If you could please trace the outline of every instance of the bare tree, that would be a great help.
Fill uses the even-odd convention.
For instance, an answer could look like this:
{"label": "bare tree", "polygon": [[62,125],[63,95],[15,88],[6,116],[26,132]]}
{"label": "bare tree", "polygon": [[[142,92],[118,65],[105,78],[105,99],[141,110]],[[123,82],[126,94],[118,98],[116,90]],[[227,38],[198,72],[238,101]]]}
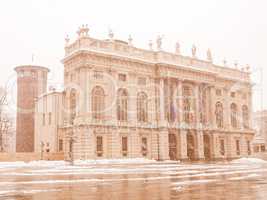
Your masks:
{"label": "bare tree", "polygon": [[4,135],[7,135],[12,125],[12,122],[9,117],[7,111],[8,102],[7,99],[7,92],[4,88],[0,88],[0,152],[3,152],[4,150],[4,143],[3,141]]}

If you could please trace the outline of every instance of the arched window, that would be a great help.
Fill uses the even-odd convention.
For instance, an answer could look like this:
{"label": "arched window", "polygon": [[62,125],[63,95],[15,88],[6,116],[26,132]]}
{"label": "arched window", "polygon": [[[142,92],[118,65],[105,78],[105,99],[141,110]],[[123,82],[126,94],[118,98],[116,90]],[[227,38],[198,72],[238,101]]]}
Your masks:
{"label": "arched window", "polygon": [[183,111],[184,121],[189,124],[193,122],[193,105],[194,101],[192,88],[188,86],[184,86],[183,89]]}
{"label": "arched window", "polygon": [[237,105],[234,103],[232,103],[231,106],[231,125],[233,128],[237,128],[237,116],[238,118],[237,113]]}
{"label": "arched window", "polygon": [[97,86],[93,88],[92,93],[92,115],[93,119],[103,119],[103,114],[105,106],[105,96],[103,88],[99,87],[101,86]]}
{"label": "arched window", "polygon": [[137,98],[137,120],[140,122],[147,122],[148,120],[148,108],[147,95],[145,93],[141,92],[142,93],[138,93]]}
{"label": "arched window", "polygon": [[73,122],[73,121],[76,115],[76,91],[75,89],[71,89],[70,94],[70,118],[72,124]]}
{"label": "arched window", "polygon": [[243,105],[242,108],[242,114],[243,124],[243,128],[249,128],[249,114],[248,107],[245,105]]}
{"label": "arched window", "polygon": [[126,90],[124,89],[120,89],[118,90],[117,99],[117,119],[120,121],[127,121],[128,117],[128,95]]}
{"label": "arched window", "polygon": [[217,102],[216,105],[215,113],[216,117],[216,120],[217,128],[223,128],[223,106],[221,102]]}

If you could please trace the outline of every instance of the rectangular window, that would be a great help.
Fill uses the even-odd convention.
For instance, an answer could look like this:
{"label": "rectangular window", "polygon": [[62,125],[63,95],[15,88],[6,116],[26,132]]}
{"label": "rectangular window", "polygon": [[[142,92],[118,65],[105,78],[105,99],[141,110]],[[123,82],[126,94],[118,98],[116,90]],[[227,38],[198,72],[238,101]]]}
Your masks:
{"label": "rectangular window", "polygon": [[43,113],[42,116],[42,123],[44,127],[45,125],[45,113]]}
{"label": "rectangular window", "polygon": [[234,98],[236,94],[235,92],[231,92],[231,97]]}
{"label": "rectangular window", "polygon": [[240,155],[240,141],[238,140],[236,140],[236,154],[239,155]]}
{"label": "rectangular window", "polygon": [[250,141],[247,141],[247,149],[248,155],[251,155],[251,148]]}
{"label": "rectangular window", "polygon": [[222,94],[222,93],[221,89],[217,89],[216,91],[216,95],[219,96],[223,95]]}
{"label": "rectangular window", "polygon": [[103,137],[101,136],[97,136],[96,139],[96,152],[98,157],[101,157],[103,154]]}
{"label": "rectangular window", "polygon": [[125,83],[126,79],[126,74],[119,74],[119,77],[118,77],[120,81],[124,81]]}
{"label": "rectangular window", "polygon": [[59,150],[58,148],[59,152],[63,151],[63,140],[61,139],[59,139]]}
{"label": "rectangular window", "polygon": [[126,137],[122,137],[122,154],[123,156],[127,156],[128,146],[128,138]]}
{"label": "rectangular window", "polygon": [[103,72],[99,71],[94,71],[93,77],[95,78],[93,79],[103,79]]}
{"label": "rectangular window", "polygon": [[147,138],[146,137],[142,137],[142,144],[141,148],[142,154],[143,156],[147,156]]}
{"label": "rectangular window", "polygon": [[220,142],[220,153],[223,157],[225,154],[225,143],[223,139],[221,139]]}
{"label": "rectangular window", "polygon": [[144,77],[139,77],[138,80],[138,85],[146,85],[146,78]]}
{"label": "rectangular window", "polygon": [[265,152],[265,145],[262,145],[260,146],[261,152]]}
{"label": "rectangular window", "polygon": [[51,125],[52,119],[52,114],[53,113],[49,112],[49,125]]}

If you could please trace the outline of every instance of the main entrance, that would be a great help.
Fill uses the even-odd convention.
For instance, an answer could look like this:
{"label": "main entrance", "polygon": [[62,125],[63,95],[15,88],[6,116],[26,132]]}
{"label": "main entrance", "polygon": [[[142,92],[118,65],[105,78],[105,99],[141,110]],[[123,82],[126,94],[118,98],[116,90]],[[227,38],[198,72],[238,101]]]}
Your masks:
{"label": "main entrance", "polygon": [[210,136],[206,134],[204,134],[204,154],[205,160],[210,160],[211,158],[211,143]]}
{"label": "main entrance", "polygon": [[176,135],[174,134],[169,134],[169,154],[170,160],[177,160],[177,142]]}
{"label": "main entrance", "polygon": [[189,160],[194,160],[195,158],[195,146],[194,137],[192,133],[187,133],[187,155]]}

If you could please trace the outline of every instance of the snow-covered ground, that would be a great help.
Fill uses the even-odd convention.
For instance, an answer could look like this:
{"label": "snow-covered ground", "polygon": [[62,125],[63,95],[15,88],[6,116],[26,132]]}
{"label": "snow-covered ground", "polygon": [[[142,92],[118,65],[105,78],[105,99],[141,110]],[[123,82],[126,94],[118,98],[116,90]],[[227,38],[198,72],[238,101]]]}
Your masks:
{"label": "snow-covered ground", "polygon": [[28,195],[49,194],[65,192],[71,187],[74,191],[84,187],[86,189],[82,192],[84,196],[89,195],[99,195],[97,187],[103,188],[107,185],[111,185],[120,193],[124,192],[117,186],[122,184],[125,190],[132,191],[139,187],[143,187],[144,184],[150,187],[158,187],[168,191],[183,192],[189,188],[200,187],[208,185],[206,189],[213,187],[224,189],[227,185],[234,185],[242,187],[242,184],[249,182],[261,183],[262,180],[267,180],[267,161],[255,158],[243,158],[228,162],[212,163],[208,164],[202,163],[188,164],[171,161],[159,161],[144,159],[123,159],[75,161],[73,166],[69,162],[61,161],[48,161],[20,162],[0,162],[0,200],[1,196]]}
{"label": "snow-covered ground", "polygon": [[[106,165],[127,164],[157,164],[155,165],[162,164],[178,164],[181,162],[179,161],[173,161],[169,160],[163,161],[158,161],[149,159],[141,158],[135,158],[133,159],[110,159],[88,160],[75,160],[73,165],[75,166],[86,165]],[[62,166],[69,166],[71,162],[63,161],[49,161],[39,160],[41,161],[22,162],[24,161],[10,162],[0,162],[0,168],[4,168],[35,167],[44,167],[55,166],[53,167]],[[241,159],[237,159],[230,162],[232,164],[267,164],[267,161],[257,158],[239,158]]]}

